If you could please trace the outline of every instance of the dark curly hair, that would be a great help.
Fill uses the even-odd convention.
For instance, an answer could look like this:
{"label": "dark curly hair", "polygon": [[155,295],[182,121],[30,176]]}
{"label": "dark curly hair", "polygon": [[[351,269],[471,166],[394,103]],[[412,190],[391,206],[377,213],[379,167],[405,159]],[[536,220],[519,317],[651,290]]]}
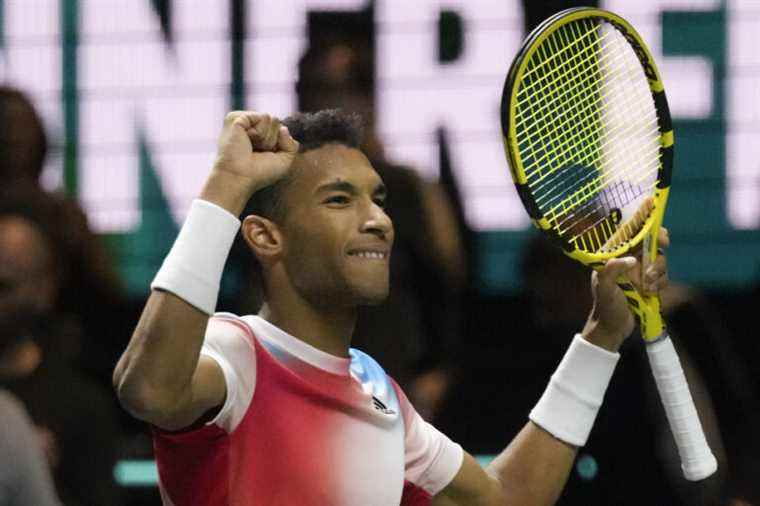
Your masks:
{"label": "dark curly hair", "polygon": [[[339,144],[353,148],[359,148],[362,136],[362,119],[358,114],[344,112],[338,109],[331,109],[308,113],[297,113],[283,120],[283,124],[287,127],[292,137],[300,143],[299,153],[303,153],[330,144]],[[243,216],[251,214],[265,217],[276,222],[281,222],[286,214],[282,204],[282,196],[284,191],[293,179],[292,175],[256,192],[249,201]]]}

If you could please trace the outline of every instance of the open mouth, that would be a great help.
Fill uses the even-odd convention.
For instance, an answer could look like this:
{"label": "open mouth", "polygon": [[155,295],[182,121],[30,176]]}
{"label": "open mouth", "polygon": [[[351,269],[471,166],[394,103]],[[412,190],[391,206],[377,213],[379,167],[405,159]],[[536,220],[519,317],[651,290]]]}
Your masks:
{"label": "open mouth", "polygon": [[388,258],[388,253],[386,252],[365,250],[357,250],[353,251],[349,251],[347,255],[351,256],[366,259],[384,260]]}

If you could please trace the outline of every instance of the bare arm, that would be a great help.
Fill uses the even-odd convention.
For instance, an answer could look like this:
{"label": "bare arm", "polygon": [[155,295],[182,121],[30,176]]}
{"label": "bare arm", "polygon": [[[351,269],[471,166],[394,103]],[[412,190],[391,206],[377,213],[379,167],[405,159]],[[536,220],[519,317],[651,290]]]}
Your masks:
{"label": "bare arm", "polygon": [[562,491],[572,468],[577,448],[561,441],[529,421],[506,449],[484,470],[471,455],[466,454],[462,467],[452,482],[434,501],[435,506],[462,505],[484,506],[499,505],[545,505],[554,504]]}
{"label": "bare arm", "polygon": [[[221,369],[215,361],[200,354],[209,315],[172,293],[153,290],[127,348],[118,363],[112,378],[121,404],[136,417],[168,430],[184,428],[196,421],[206,412],[223,404],[227,392]],[[298,145],[279,121],[266,115],[249,112],[235,112],[227,115],[220,139],[217,161],[199,197],[238,216],[253,193],[277,180],[287,173],[298,150]]]}
{"label": "bare arm", "polygon": [[[433,500],[436,506],[468,505],[481,506],[548,506],[556,502],[565,486],[577,452],[577,447],[560,440],[531,421],[521,431],[503,452],[484,471],[471,456],[466,454],[462,467],[451,483]],[[639,265],[628,259],[610,260],[603,270],[593,275],[594,306],[581,335],[585,340],[599,347],[616,352],[624,340],[632,332],[634,324],[622,292],[616,285],[616,278],[627,272],[634,279],[639,279],[635,272]],[[644,289],[645,293],[653,293],[663,288],[667,281],[665,257],[659,257],[645,281]],[[667,247],[667,237],[661,235],[660,244]]]}

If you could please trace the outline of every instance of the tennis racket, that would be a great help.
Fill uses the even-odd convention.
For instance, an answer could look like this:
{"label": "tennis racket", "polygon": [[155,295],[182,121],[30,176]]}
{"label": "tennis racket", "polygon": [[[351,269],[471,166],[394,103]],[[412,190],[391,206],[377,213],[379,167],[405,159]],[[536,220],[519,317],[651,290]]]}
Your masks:
{"label": "tennis racket", "polygon": [[[592,8],[576,8],[560,12],[544,21],[528,36],[512,64],[504,86],[501,105],[501,124],[510,171],[520,198],[534,224],[571,257],[598,270],[609,259],[629,254],[633,248],[642,247],[642,274],[657,255],[657,238],[664,214],[671,181],[674,136],[663,84],[648,48],[631,25],[614,13]],[[662,322],[659,297],[640,295],[628,278],[617,280],[641,329],[654,377],[677,445],[685,478],[696,481],[715,473],[718,465],[706,441],[678,356]]]}

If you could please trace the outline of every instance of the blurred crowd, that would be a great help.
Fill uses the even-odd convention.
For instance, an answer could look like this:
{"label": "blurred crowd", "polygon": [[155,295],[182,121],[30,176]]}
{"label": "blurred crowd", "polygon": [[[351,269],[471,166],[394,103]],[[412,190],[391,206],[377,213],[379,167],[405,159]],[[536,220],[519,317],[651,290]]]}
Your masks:
{"label": "blurred crowd", "polygon": [[[443,156],[440,179],[434,182],[387,158],[373,127],[373,50],[360,14],[340,21],[342,30],[314,30],[331,35],[313,43],[300,62],[299,109],[305,111],[339,107],[360,113],[367,121],[363,148],[389,189],[388,209],[398,236],[391,259],[391,293],[385,304],[362,311],[352,345],[375,357],[409,394],[420,413],[473,453],[494,454],[518,432],[590,308],[589,272],[537,236],[528,240],[521,256],[522,293],[515,295],[484,295],[477,288],[478,242],[465,219],[456,177]],[[0,505],[98,505],[159,504],[158,492],[153,488],[129,489],[116,482],[114,468],[119,460],[152,457],[148,430],[121,411],[110,388],[110,375],[119,353],[124,349],[144,301],[125,295],[116,272],[113,255],[90,229],[84,212],[73,198],[41,188],[40,177],[49,144],[43,125],[31,102],[18,90],[0,87],[0,420]],[[685,482],[640,340],[629,338],[589,442],[582,450],[560,505],[662,504],[675,505],[760,505],[760,436],[760,400],[756,373],[758,347],[742,310],[750,313],[760,298],[758,293],[707,293],[675,283],[662,295],[665,317],[682,358],[711,446],[719,457],[720,473],[700,484]],[[245,313],[256,312],[260,297],[256,275],[238,246],[237,261],[243,289],[225,298],[222,309]],[[445,131],[438,136],[445,152]]]}

